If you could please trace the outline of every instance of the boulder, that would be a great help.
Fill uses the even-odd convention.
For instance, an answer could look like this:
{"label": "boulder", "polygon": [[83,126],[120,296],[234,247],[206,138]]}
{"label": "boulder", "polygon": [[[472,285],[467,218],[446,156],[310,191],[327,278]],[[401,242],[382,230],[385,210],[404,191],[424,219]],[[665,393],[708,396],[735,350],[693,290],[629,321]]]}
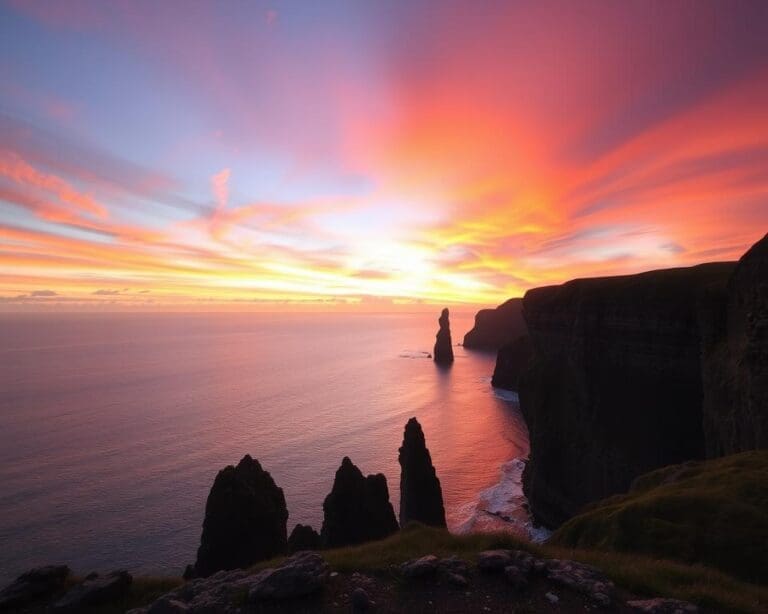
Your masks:
{"label": "boulder", "polygon": [[219,472],[208,496],[201,540],[194,569],[195,576],[205,577],[217,571],[247,567],[258,561],[269,559],[287,551],[286,525],[288,516],[283,490],[277,486],[268,472],[262,469],[258,461],[246,454],[236,467],[228,466]]}
{"label": "boulder", "polygon": [[400,491],[400,525],[405,526],[408,522],[415,521],[431,526],[446,527],[446,521],[441,486],[426,445],[423,431],[416,418],[411,418],[406,425],[404,435],[403,443],[399,450],[399,461],[401,468]]}
{"label": "boulder", "polygon": [[514,562],[510,551],[506,550],[490,550],[481,552],[478,555],[478,567],[481,571],[490,572],[496,572],[501,571]]}
{"label": "boulder", "polygon": [[353,612],[361,612],[369,610],[373,604],[370,597],[365,589],[358,587],[351,592],[351,600]]}
{"label": "boulder", "polygon": [[48,598],[63,588],[66,580],[70,573],[70,569],[65,565],[52,565],[32,569],[22,574],[0,592],[0,612],[24,606],[40,599]]}
{"label": "boulder", "polygon": [[411,579],[420,578],[431,577],[435,575],[438,569],[439,559],[433,555],[427,555],[418,559],[409,561],[401,565],[401,571],[404,577]]}
{"label": "boulder", "polygon": [[362,543],[386,537],[397,531],[398,525],[389,497],[386,479],[383,474],[365,476],[346,456],[336,473],[334,483],[331,491],[323,503],[324,517],[321,533],[321,542],[324,547],[338,547]]}
{"label": "boulder", "polygon": [[436,342],[434,348],[434,360],[437,364],[444,365],[449,365],[453,363],[454,359],[450,329],[449,316],[449,310],[444,307],[438,321],[439,325],[439,330],[436,336]]}
{"label": "boulder", "polygon": [[119,570],[103,576],[92,574],[81,583],[74,586],[52,605],[51,612],[58,613],[79,612],[86,608],[119,600],[125,596],[132,582],[132,577],[127,571]]}
{"label": "boulder", "polygon": [[248,597],[249,602],[257,602],[265,600],[282,600],[305,596],[321,589],[327,582],[329,575],[329,566],[319,554],[310,552],[300,552],[290,557],[278,568],[265,570],[258,574],[249,592]]}
{"label": "boulder", "polygon": [[699,611],[697,606],[688,602],[673,599],[656,598],[652,599],[627,601],[628,606],[649,614],[694,614]]}
{"label": "boulder", "polygon": [[291,533],[288,539],[288,552],[293,553],[304,551],[320,550],[320,536],[311,526],[307,525],[297,524]]}

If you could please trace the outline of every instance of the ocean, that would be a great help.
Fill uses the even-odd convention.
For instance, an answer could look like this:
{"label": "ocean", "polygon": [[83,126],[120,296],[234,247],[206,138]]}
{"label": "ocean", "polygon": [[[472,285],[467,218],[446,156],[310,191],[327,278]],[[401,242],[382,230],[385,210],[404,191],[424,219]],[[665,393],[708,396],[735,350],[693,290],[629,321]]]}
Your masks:
{"label": "ocean", "polygon": [[[521,459],[528,455],[527,431],[514,394],[494,390],[489,383],[496,356],[454,347],[456,361],[450,369],[439,369],[430,358],[439,314],[407,314],[0,314],[0,544],[0,583],[36,565],[67,562],[78,574],[122,568],[139,573],[177,575],[196,557],[206,498],[217,471],[251,453],[286,492],[290,530],[298,522],[320,529],[323,503],[342,458],[347,455],[366,473],[384,472],[396,513],[399,500],[398,450],[406,421],[414,415],[421,422],[442,487],[450,530],[458,532],[503,528],[528,536],[531,532],[520,486]],[[451,315],[454,346],[472,326],[473,313]]]}

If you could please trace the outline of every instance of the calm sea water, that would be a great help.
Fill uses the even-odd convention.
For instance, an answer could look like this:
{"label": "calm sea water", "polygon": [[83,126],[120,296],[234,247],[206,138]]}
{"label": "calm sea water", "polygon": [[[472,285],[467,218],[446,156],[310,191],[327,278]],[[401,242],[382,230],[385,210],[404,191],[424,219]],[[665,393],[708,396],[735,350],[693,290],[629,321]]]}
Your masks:
{"label": "calm sea water", "polygon": [[[200,535],[206,496],[218,470],[249,453],[260,461],[286,493],[290,530],[297,521],[321,528],[323,501],[343,456],[348,455],[365,473],[382,472],[387,476],[392,501],[397,510],[399,494],[398,450],[407,418],[415,416],[421,421],[443,488],[450,528],[459,531],[485,527],[496,520],[481,510],[507,510],[517,527],[526,523],[519,486],[519,463],[507,461],[528,455],[527,432],[513,397],[503,398],[489,386],[495,356],[456,349],[453,368],[441,370],[425,355],[433,349],[437,314],[360,315],[336,314],[199,314],[83,315],[0,315],[0,578],[6,580],[35,565],[65,561],[78,572],[124,568],[139,572],[177,574],[194,559]],[[454,344],[472,325],[472,315],[451,315]]]}

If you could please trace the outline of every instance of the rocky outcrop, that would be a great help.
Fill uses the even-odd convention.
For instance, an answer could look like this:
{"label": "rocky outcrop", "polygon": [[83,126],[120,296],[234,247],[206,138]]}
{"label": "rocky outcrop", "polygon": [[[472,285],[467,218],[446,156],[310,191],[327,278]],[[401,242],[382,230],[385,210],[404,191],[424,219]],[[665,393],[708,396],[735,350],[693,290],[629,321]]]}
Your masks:
{"label": "rocky outcrop", "polygon": [[46,598],[62,590],[71,570],[65,565],[50,565],[33,569],[21,575],[0,592],[0,611],[15,610],[38,600]]}
{"label": "rocky outcrop", "polygon": [[719,263],[618,277],[576,280],[562,285],[531,290],[523,297],[524,310],[534,355],[519,384],[520,405],[528,425],[531,445],[530,459],[524,473],[524,487],[536,520],[555,527],[578,512],[584,504],[627,490],[634,477],[661,466],[705,456],[702,420],[701,332],[698,326],[700,303],[733,272],[733,264]]}
{"label": "rocky outcrop", "polygon": [[286,523],[288,515],[283,490],[277,486],[268,472],[262,469],[258,461],[246,454],[236,467],[230,465],[218,473],[208,497],[201,541],[192,575],[204,577],[220,570],[229,570],[249,566],[258,561],[271,558],[287,551]]}
{"label": "rocky outcrop", "polygon": [[400,493],[400,525],[404,526],[412,520],[431,526],[446,527],[446,521],[441,486],[426,445],[423,431],[416,418],[411,418],[406,425],[404,435],[403,443],[399,450],[399,462],[401,466]]}
{"label": "rocky outcrop", "polygon": [[383,538],[397,531],[398,525],[389,497],[386,479],[383,474],[365,476],[346,456],[336,473],[334,483],[331,491],[323,503],[324,517],[321,533],[321,542],[324,547],[340,547]]}
{"label": "rocky outcrop", "polygon": [[454,359],[450,329],[449,318],[449,309],[443,309],[438,321],[439,325],[439,330],[436,336],[436,341],[434,349],[434,361],[439,364],[444,365],[449,365],[453,363]]}
{"label": "rocky outcrop", "polygon": [[[310,552],[301,552],[290,557],[278,567],[252,572],[240,569],[227,571],[220,571],[206,578],[197,578],[164,595],[146,607],[131,610],[127,614],[160,614],[189,612],[196,613],[243,612],[243,600],[247,601],[247,611],[261,611],[264,606],[270,611],[282,611],[282,602],[299,599],[322,590],[328,581],[330,571],[328,565],[320,555]],[[313,610],[306,602],[297,611]]]}
{"label": "rocky outcrop", "polygon": [[476,314],[474,327],[464,336],[463,346],[468,349],[495,351],[528,333],[522,311],[522,298],[513,298],[493,309],[487,309],[481,310]]}
{"label": "rocky outcrop", "polygon": [[768,448],[768,234],[741,258],[728,282],[712,291],[710,299],[702,310],[701,322],[703,333],[702,369],[703,379],[703,423],[707,456],[713,457],[751,449]]}
{"label": "rocky outcrop", "polygon": [[288,551],[292,553],[303,551],[319,550],[321,545],[320,536],[311,526],[307,525],[297,524],[292,531],[288,539]]}
{"label": "rocky outcrop", "polygon": [[499,349],[493,376],[491,382],[494,387],[518,391],[520,378],[529,365],[533,355],[530,337],[526,335],[515,340]]}
{"label": "rocky outcrop", "polygon": [[132,582],[132,576],[127,571],[121,570],[112,572],[104,576],[94,573],[90,575],[82,582],[74,586],[62,597],[53,604],[49,611],[57,614],[76,613],[92,607],[117,601],[125,597]]}

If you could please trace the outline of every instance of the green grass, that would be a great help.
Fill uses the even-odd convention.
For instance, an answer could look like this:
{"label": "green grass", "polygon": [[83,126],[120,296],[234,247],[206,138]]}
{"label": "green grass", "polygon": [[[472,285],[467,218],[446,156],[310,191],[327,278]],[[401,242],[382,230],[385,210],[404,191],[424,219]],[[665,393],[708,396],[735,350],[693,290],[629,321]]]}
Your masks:
{"label": "green grass", "polygon": [[180,586],[183,582],[182,578],[166,577],[159,577],[139,576],[134,578],[127,595],[124,599],[103,606],[92,610],[93,614],[112,614],[121,613],[131,609],[145,606],[153,602],[164,594]]}
{"label": "green grass", "polygon": [[706,565],[747,581],[761,583],[768,583],[768,451],[753,451],[703,462],[666,467],[639,477],[628,494],[612,497],[591,506],[583,513],[564,524],[553,536],[551,544],[570,548],[631,553]]}

